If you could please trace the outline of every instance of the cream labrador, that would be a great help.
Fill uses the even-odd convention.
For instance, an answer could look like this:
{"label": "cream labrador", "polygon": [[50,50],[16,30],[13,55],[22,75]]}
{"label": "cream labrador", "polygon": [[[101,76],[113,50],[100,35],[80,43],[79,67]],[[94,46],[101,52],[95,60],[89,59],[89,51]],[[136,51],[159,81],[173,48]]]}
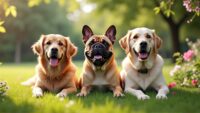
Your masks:
{"label": "cream labrador", "polygon": [[[142,92],[145,90],[150,87],[151,87],[157,90],[158,92],[156,96],[156,99],[167,99],[167,96],[166,96],[169,91],[162,73],[162,69],[164,62],[162,58],[158,53],[158,49],[160,48],[162,41],[155,33],[155,31],[147,28],[141,27],[143,28],[138,28],[131,30],[128,31],[128,32],[119,42],[121,46],[125,51],[127,55],[127,57],[123,60],[122,64],[122,68],[121,75],[124,80],[125,88],[125,92],[129,93],[135,96],[140,100],[150,99],[150,97]],[[142,90],[140,90],[139,89],[140,87]]]}

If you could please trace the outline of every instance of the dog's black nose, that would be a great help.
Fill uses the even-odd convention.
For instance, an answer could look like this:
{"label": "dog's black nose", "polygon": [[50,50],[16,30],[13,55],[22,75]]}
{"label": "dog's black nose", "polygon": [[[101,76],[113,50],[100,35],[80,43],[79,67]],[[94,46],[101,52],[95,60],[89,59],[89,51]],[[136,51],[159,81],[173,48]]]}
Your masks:
{"label": "dog's black nose", "polygon": [[58,51],[58,49],[57,48],[53,48],[51,49],[52,53],[57,53]]}
{"label": "dog's black nose", "polygon": [[95,49],[99,49],[103,48],[103,45],[101,44],[96,44],[92,47]]}
{"label": "dog's black nose", "polygon": [[146,48],[147,46],[147,42],[144,41],[140,43],[140,47],[142,48]]}

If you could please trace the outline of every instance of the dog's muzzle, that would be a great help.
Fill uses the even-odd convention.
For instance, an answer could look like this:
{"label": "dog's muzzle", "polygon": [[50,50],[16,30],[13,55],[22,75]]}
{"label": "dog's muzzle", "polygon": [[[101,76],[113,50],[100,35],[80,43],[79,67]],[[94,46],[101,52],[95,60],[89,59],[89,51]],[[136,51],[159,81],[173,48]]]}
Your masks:
{"label": "dog's muzzle", "polygon": [[96,43],[91,46],[91,50],[86,52],[87,53],[85,53],[88,59],[90,59],[90,61],[92,61],[95,66],[101,66],[112,56],[112,52],[109,51],[108,48],[101,43]]}
{"label": "dog's muzzle", "polygon": [[50,58],[48,58],[49,62],[49,64],[53,67],[54,67],[58,66],[59,62],[62,58],[62,55],[60,59],[58,56],[58,49],[56,48],[52,48],[50,54]]}
{"label": "dog's muzzle", "polygon": [[142,60],[146,60],[148,57],[150,53],[151,49],[148,51],[147,48],[147,42],[144,41],[140,43],[140,49],[138,53],[134,48],[134,51],[138,58]]}

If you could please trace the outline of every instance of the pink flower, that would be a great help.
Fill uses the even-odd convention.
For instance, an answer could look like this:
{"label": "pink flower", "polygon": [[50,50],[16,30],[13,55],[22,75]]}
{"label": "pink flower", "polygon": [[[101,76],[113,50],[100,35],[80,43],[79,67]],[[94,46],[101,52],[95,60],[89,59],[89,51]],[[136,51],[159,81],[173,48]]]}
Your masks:
{"label": "pink flower", "polygon": [[168,88],[172,88],[176,86],[176,82],[172,82],[168,84]]}
{"label": "pink flower", "polygon": [[192,0],[184,0],[183,2],[183,6],[185,6],[185,7],[188,12],[192,12],[191,1]]}
{"label": "pink flower", "polygon": [[193,86],[196,86],[198,82],[198,80],[193,79],[191,82]]}
{"label": "pink flower", "polygon": [[192,50],[188,50],[188,51],[184,53],[183,57],[185,61],[190,61],[194,55],[194,51]]}

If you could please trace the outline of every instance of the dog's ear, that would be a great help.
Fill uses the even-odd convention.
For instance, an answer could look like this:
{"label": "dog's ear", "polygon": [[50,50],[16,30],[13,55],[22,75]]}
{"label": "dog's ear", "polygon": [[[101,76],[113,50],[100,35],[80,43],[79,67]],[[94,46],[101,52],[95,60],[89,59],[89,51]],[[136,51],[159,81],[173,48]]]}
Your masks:
{"label": "dog's ear", "polygon": [[131,33],[128,32],[124,37],[119,40],[119,43],[122,49],[124,49],[126,53],[129,53],[130,49],[129,44],[129,38],[131,34]]}
{"label": "dog's ear", "polygon": [[69,40],[69,37],[65,37],[66,41],[66,47],[67,45],[66,49],[67,47],[66,54],[67,58],[75,56],[77,54],[77,50],[78,50],[76,46]]}
{"label": "dog's ear", "polygon": [[116,27],[113,25],[111,25],[107,30],[105,34],[105,36],[107,36],[110,40],[112,43],[113,45],[116,39]]}
{"label": "dog's ear", "polygon": [[43,55],[43,49],[44,41],[46,37],[45,35],[41,35],[40,39],[35,43],[33,44],[31,48],[32,48],[33,52],[38,55]]}
{"label": "dog's ear", "polygon": [[154,30],[153,37],[154,35],[155,48],[158,49],[160,48],[162,44],[162,40],[155,32]]}
{"label": "dog's ear", "polygon": [[85,25],[84,25],[82,29],[83,41],[85,44],[89,38],[93,35],[93,32],[89,26]]}

